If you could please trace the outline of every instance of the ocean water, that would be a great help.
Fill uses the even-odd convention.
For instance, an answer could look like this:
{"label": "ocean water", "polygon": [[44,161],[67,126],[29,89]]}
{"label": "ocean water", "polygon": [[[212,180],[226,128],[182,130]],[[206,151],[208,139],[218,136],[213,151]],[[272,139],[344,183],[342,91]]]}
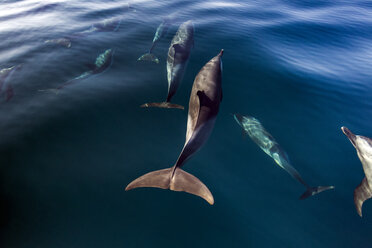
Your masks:
{"label": "ocean water", "polygon": [[[0,2],[0,69],[22,64],[22,68],[14,73],[7,83],[12,87],[14,95],[6,102],[7,92],[0,91],[0,247],[248,247],[290,247],[313,248],[349,247],[372,248],[372,200],[364,202],[363,219],[358,216],[353,203],[353,192],[364,176],[361,164],[352,145],[339,129],[344,125],[357,134],[372,137],[372,5],[370,1],[288,1],[284,0],[252,1],[231,0],[181,1],[131,1],[129,10],[126,1],[4,0]],[[207,143],[183,168],[203,181],[213,193],[216,203],[212,206],[200,198],[186,193],[149,188],[125,191],[126,184],[148,172],[173,166],[185,141],[187,110],[145,109],[138,107],[145,102],[163,100],[167,94],[166,61],[169,44],[179,25],[192,19],[195,26],[195,43],[183,81],[172,101],[187,106],[193,80],[203,65],[223,49],[223,99],[214,130]],[[310,185],[335,185],[335,190],[325,192],[302,201],[298,199],[305,189],[279,167],[247,137],[242,137],[241,130],[230,113],[240,113],[256,117],[287,152],[293,165]],[[57,94],[38,90],[55,88],[88,70],[86,64],[94,63],[97,56],[109,48],[114,49],[112,65],[104,72],[66,87]],[[44,43],[45,40],[71,36],[107,19],[121,19],[120,26],[113,32],[93,32],[89,35],[73,38],[71,48]],[[156,28],[169,14],[176,17],[166,36],[159,42],[154,51],[160,63],[137,62],[137,58],[150,49]]]}

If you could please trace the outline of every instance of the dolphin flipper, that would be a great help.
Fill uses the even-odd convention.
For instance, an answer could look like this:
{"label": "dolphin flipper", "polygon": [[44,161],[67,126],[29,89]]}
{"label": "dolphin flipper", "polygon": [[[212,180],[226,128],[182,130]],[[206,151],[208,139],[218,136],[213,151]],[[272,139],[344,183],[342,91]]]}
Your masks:
{"label": "dolphin flipper", "polygon": [[169,189],[173,191],[183,191],[188,193],[193,194],[202,198],[212,205],[214,204],[214,200],[213,196],[207,187],[197,178],[189,173],[186,172],[179,168],[174,169],[174,167],[169,168],[151,172],[144,175],[138,178],[133,181],[126,187],[126,191],[136,188],[145,187],[151,187],[165,189]]}
{"label": "dolphin flipper", "polygon": [[316,187],[309,187],[300,197],[301,200],[303,200],[309,197],[317,194],[327,190],[334,189],[334,186],[320,186]]}
{"label": "dolphin flipper", "polygon": [[360,184],[354,191],[354,202],[358,213],[362,218],[362,208],[364,201],[365,201],[370,198],[372,198],[372,192],[367,180],[366,177],[365,177]]}

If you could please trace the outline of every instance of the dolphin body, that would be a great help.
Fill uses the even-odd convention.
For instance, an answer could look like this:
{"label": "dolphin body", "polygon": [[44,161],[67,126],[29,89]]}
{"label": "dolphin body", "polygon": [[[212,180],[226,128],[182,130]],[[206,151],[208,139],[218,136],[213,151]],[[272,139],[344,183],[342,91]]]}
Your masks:
{"label": "dolphin body", "polygon": [[300,196],[301,201],[302,200],[326,190],[333,189],[335,186],[326,186],[310,187],[303,179],[297,170],[290,164],[288,155],[286,153],[271,135],[272,134],[268,133],[262,125],[256,118],[248,116],[243,116],[239,114],[234,114],[234,118],[237,122],[242,128],[245,133],[249,135],[252,140],[268,155],[273,158],[276,163],[283,169],[289,173],[292,177],[305,186],[307,190]]}
{"label": "dolphin body", "polygon": [[102,53],[98,55],[94,64],[90,65],[91,64],[87,65],[92,69],[88,71],[87,71],[76,77],[66,82],[55,89],[38,90],[41,91],[53,92],[57,94],[59,91],[67,86],[87,78],[87,77],[101,73],[111,66],[113,59],[113,49],[107,49]]}
{"label": "dolphin body", "polygon": [[362,218],[362,207],[364,202],[368,199],[372,198],[372,139],[367,137],[353,134],[349,129],[345,127],[341,127],[341,129],[348,138],[357,151],[357,154],[362,164],[365,175],[364,179],[362,181],[358,187],[354,191],[354,202],[358,213]]}
{"label": "dolphin body", "polygon": [[6,95],[5,98],[6,102],[8,102],[14,95],[14,91],[12,86],[9,80],[13,77],[12,76],[14,73],[22,68],[22,64],[20,64],[7,68],[1,69],[0,72],[0,92],[1,94],[4,90]]}
{"label": "dolphin body", "polygon": [[157,103],[146,103],[140,106],[143,107],[153,107],[168,108],[172,108],[185,109],[181,105],[169,103],[171,99],[176,92],[183,77],[189,58],[191,49],[194,45],[194,27],[192,21],[188,21],[181,24],[176,34],[172,40],[168,53],[167,64],[168,93],[167,98],[165,102]]}
{"label": "dolphin body", "polygon": [[222,75],[221,58],[223,49],[219,54],[210,60],[200,71],[195,78],[190,97],[186,136],[186,140],[183,148],[174,166],[170,168],[160,170],[148,173],[131,182],[125,189],[130,190],[134,188],[145,187],[152,187],[165,189],[169,189],[175,191],[184,191],[198,196],[204,198],[210,205],[214,204],[214,199],[208,188],[196,177],[180,169],[190,157],[202,147],[209,137],[214,126],[222,96],[221,79]]}
{"label": "dolphin body", "polygon": [[156,31],[153,39],[151,48],[150,48],[149,52],[144,54],[138,58],[138,61],[151,61],[157,63],[159,63],[159,60],[152,52],[156,45],[168,32],[169,28],[172,24],[172,18],[168,17],[166,18],[164,18],[163,22],[159,25]]}

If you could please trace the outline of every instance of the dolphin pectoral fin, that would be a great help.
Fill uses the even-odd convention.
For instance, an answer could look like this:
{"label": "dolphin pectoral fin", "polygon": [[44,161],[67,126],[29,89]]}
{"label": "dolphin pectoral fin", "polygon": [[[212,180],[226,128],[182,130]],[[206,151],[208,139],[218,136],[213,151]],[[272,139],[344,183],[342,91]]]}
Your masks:
{"label": "dolphin pectoral fin", "polygon": [[199,179],[192,175],[186,172],[179,168],[175,169],[173,174],[174,167],[148,173],[138,178],[133,181],[126,187],[126,191],[136,188],[145,187],[151,187],[165,189],[169,189],[173,191],[183,191],[192,194],[196,195],[206,200],[209,204],[214,205],[214,198],[209,190]]}
{"label": "dolphin pectoral fin", "polygon": [[360,184],[354,191],[354,201],[356,209],[360,217],[362,217],[362,208],[364,201],[365,201],[370,198],[372,198],[372,191],[370,187],[366,178],[364,178]]}
{"label": "dolphin pectoral fin", "polygon": [[145,108],[150,107],[167,108],[183,109],[182,110],[185,108],[181,105],[175,104],[168,102],[161,102],[157,103],[146,103],[141,105],[140,107]]}
{"label": "dolphin pectoral fin", "polygon": [[300,200],[303,200],[309,197],[317,194],[327,190],[334,189],[334,186],[320,186],[316,187],[310,187],[300,196]]}

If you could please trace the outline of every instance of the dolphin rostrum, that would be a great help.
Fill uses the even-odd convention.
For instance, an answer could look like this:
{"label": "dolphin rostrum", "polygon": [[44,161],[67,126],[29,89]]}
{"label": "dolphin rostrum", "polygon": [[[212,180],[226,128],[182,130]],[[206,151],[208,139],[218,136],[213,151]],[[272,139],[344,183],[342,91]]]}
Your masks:
{"label": "dolphin rostrum", "polygon": [[4,90],[6,95],[5,98],[6,102],[7,102],[13,97],[14,93],[13,88],[10,82],[11,76],[12,78],[13,73],[21,69],[22,68],[22,64],[21,64],[7,68],[1,69],[0,72],[0,92],[1,94]]}
{"label": "dolphin rostrum", "polygon": [[234,118],[237,122],[242,128],[245,133],[249,135],[252,140],[268,155],[273,158],[276,163],[283,169],[289,173],[292,177],[305,186],[307,190],[300,196],[300,199],[305,199],[309,197],[329,189],[333,189],[335,186],[326,186],[310,187],[303,179],[297,170],[290,164],[288,155],[286,153],[271,135],[271,134],[267,132],[263,126],[256,118],[249,116],[243,116],[239,114],[234,114]]}
{"label": "dolphin rostrum", "polygon": [[138,61],[151,61],[157,63],[159,63],[159,60],[152,52],[156,45],[168,32],[169,28],[171,25],[173,19],[169,17],[165,17],[163,21],[158,27],[155,34],[153,39],[151,48],[150,48],[149,52],[144,54],[138,58]]}
{"label": "dolphin rostrum", "polygon": [[368,199],[372,198],[372,139],[367,137],[353,134],[349,129],[345,127],[341,127],[342,131],[348,138],[357,151],[357,154],[362,164],[365,175],[364,179],[362,181],[358,187],[354,191],[354,202],[358,213],[362,218],[362,207],[364,202]]}
{"label": "dolphin rostrum", "polygon": [[194,81],[190,97],[186,136],[186,140],[183,148],[174,166],[169,168],[148,173],[131,182],[126,188],[126,190],[141,187],[152,187],[165,189],[169,189],[175,191],[184,191],[201,197],[206,200],[210,205],[214,204],[214,199],[208,188],[196,177],[180,169],[190,157],[202,147],[209,137],[214,126],[222,96],[221,79],[222,75],[221,58],[223,49],[219,54],[210,60],[200,71],[197,75]]}
{"label": "dolphin rostrum", "polygon": [[113,51],[114,53],[113,49],[107,49],[102,53],[98,55],[94,64],[89,64],[90,70],[83,73],[79,76],[72,79],[64,83],[55,89],[38,90],[41,91],[52,92],[57,93],[62,89],[69,85],[70,85],[86,78],[92,75],[98,74],[103,72],[108,68],[109,68],[112,63]]}
{"label": "dolphin rostrum", "polygon": [[189,59],[190,51],[194,44],[194,27],[192,21],[188,21],[181,24],[176,34],[172,40],[168,53],[167,64],[168,93],[167,98],[165,102],[157,103],[146,103],[140,106],[143,107],[150,107],[173,108],[184,109],[184,107],[180,105],[170,103],[171,99],[176,92],[183,77]]}

